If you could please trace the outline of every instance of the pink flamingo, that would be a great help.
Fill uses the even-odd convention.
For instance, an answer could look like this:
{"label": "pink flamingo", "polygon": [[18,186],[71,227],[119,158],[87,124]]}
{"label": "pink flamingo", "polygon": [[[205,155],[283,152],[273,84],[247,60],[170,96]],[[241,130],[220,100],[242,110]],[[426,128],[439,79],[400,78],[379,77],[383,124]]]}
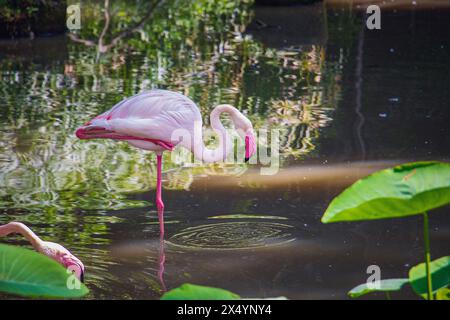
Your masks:
{"label": "pink flamingo", "polygon": [[202,130],[202,118],[199,110],[195,103],[187,97],[181,94],[165,90],[152,90],[126,98],[104,113],[96,117],[76,130],[76,136],[81,139],[108,138],[118,140],[124,140],[136,147],[156,152],[157,158],[157,177],[156,202],[161,234],[164,234],[164,223],[163,212],[164,206],[161,195],[162,151],[172,151],[175,146],[179,144],[192,152],[196,158],[205,162],[223,161],[233,149],[230,136],[220,121],[220,115],[225,112],[230,115],[236,130],[245,143],[245,162],[257,151],[252,123],[238,110],[230,105],[223,104],[215,107],[210,116],[211,126],[219,136],[219,146],[215,149],[209,149],[204,145]]}
{"label": "pink flamingo", "polygon": [[36,251],[43,254],[59,263],[65,267],[75,272],[75,274],[80,281],[84,282],[84,271],[85,269],[83,263],[68,250],[59,244],[42,240],[30,229],[22,223],[18,222],[12,222],[5,225],[0,226],[0,237],[8,235],[12,233],[18,233],[25,237],[31,244]]}

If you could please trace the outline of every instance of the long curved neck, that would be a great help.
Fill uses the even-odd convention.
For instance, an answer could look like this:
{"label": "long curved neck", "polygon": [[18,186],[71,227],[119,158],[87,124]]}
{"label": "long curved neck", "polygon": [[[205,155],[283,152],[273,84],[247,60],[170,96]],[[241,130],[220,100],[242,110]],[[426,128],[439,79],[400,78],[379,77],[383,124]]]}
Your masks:
{"label": "long curved neck", "polygon": [[34,232],[25,225],[19,222],[12,222],[5,225],[1,226],[0,227],[0,237],[5,236],[6,236],[11,233],[18,233],[25,237],[31,244],[36,251],[40,251],[41,247],[42,249],[43,242]]}
{"label": "long curved neck", "polygon": [[220,119],[220,115],[225,112],[230,114],[234,122],[235,117],[238,112],[235,108],[230,105],[223,104],[215,107],[211,113],[210,118],[211,126],[215,132],[219,137],[219,146],[215,149],[210,149],[205,146],[203,139],[203,134],[201,124],[194,126],[194,145],[192,150],[196,158],[205,162],[211,162],[224,161],[232,149],[232,142],[229,134],[222,124]]}

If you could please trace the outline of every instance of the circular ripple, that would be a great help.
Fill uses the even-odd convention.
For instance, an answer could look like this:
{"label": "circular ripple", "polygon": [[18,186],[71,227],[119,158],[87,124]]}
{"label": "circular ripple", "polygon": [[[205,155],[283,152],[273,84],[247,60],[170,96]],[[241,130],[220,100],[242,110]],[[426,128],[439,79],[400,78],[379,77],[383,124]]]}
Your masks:
{"label": "circular ripple", "polygon": [[262,215],[244,214],[224,214],[226,215],[221,215],[208,217],[208,219],[263,219],[282,220],[287,220],[287,218],[286,217],[278,216]]}
{"label": "circular ripple", "polygon": [[294,228],[289,225],[279,223],[261,222],[229,222],[227,223],[222,223],[203,225],[187,228],[170,238],[167,242],[173,245],[184,248],[207,249],[223,250],[244,249],[263,247],[284,244],[295,240],[289,229]]}

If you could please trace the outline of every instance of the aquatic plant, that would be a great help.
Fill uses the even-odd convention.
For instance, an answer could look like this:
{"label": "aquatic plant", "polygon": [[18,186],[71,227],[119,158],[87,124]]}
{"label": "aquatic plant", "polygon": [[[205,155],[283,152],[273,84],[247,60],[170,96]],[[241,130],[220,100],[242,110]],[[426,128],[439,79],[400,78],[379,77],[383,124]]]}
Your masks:
{"label": "aquatic plant", "polygon": [[[372,292],[385,292],[388,299],[390,299],[390,292],[401,290],[408,283],[416,293],[424,298],[428,296],[428,280],[425,262],[413,267],[409,271],[409,278],[389,279],[380,280],[375,286],[374,282],[370,284],[366,283],[359,285],[349,291],[349,297],[356,298]],[[447,285],[450,283],[450,256],[446,256],[433,261],[429,265],[433,286],[438,300],[449,300],[448,291]]]}
{"label": "aquatic plant", "polygon": [[89,291],[85,285],[79,281],[76,277],[55,261],[39,253],[23,248],[0,244],[0,292],[28,297],[65,298],[75,298],[85,296]]}
{"label": "aquatic plant", "polygon": [[180,286],[165,293],[161,298],[161,300],[236,300],[240,299],[240,296],[236,294],[226,290],[218,288],[197,285],[191,284],[184,284]]}
{"label": "aquatic plant", "polygon": [[[439,162],[431,161],[429,162],[417,162],[400,165],[393,168],[382,170],[360,180],[345,190],[332,201],[322,218],[323,223],[343,221],[350,221],[371,220],[388,218],[403,217],[419,214],[423,216],[425,256],[425,264],[421,264],[411,269],[409,275],[409,282],[417,294],[423,295],[423,279],[426,279],[426,287],[427,299],[433,299],[433,293],[450,284],[450,273],[448,257],[444,257],[431,262],[428,228],[428,211],[450,203],[450,164]],[[382,282],[377,291],[390,291],[400,289],[406,281],[400,281],[396,278]],[[349,292],[350,296],[358,296],[368,292],[367,288],[363,285],[355,288]],[[422,278],[422,272],[427,277]]]}
{"label": "aquatic plant", "polygon": [[[197,285],[187,283],[180,286],[165,293],[161,298],[161,300],[236,300],[245,299],[234,293],[224,289],[205,286]],[[286,300],[286,297],[278,297],[274,298],[250,298],[248,299],[269,300]]]}

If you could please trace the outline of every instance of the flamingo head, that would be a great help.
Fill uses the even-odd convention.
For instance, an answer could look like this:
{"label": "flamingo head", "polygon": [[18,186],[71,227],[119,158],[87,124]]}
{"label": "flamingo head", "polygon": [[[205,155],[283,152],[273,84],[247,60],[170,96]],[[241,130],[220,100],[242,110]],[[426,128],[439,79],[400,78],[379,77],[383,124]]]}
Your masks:
{"label": "flamingo head", "polygon": [[83,264],[78,258],[71,254],[66,254],[62,257],[61,261],[62,265],[67,269],[73,272],[76,276],[81,282],[84,282],[84,274],[85,268]]}

